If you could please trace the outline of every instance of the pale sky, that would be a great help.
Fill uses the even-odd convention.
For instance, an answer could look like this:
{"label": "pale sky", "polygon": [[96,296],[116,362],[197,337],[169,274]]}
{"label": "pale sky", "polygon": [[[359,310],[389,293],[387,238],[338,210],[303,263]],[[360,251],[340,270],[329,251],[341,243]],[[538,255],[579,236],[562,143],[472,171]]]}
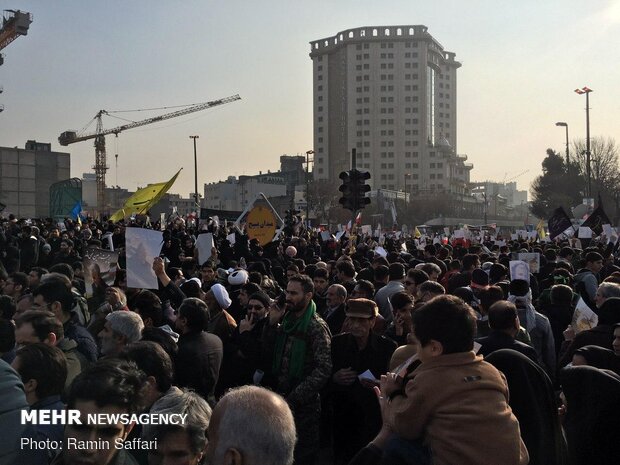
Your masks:
{"label": "pale sky", "polygon": [[[15,0],[0,2],[1,9],[20,9],[34,14],[29,33],[4,49],[5,63],[0,68],[0,101],[6,108],[0,115],[0,146],[23,146],[28,139],[51,143],[54,150],[71,152],[71,176],[93,171],[94,151],[91,140],[61,148],[56,139],[63,130],[83,128],[100,109],[123,110],[170,106],[213,100],[239,93],[242,101],[121,133],[118,138],[107,136],[108,170],[107,183],[131,189],[170,178],[180,167],[185,168],[172,190],[185,196],[193,190],[193,146],[189,136],[198,134],[199,184],[279,168],[279,156],[301,154],[312,148],[312,71],[309,42],[355,27],[421,24],[464,65],[457,72],[458,154],[466,154],[474,165],[472,180],[503,180],[530,170],[516,179],[519,188],[528,190],[548,147],[564,152],[565,130],[555,126],[555,121],[568,121],[570,138],[585,137],[585,98],[572,91],[586,85],[595,91],[590,96],[591,136],[620,137],[620,0],[470,0],[314,0],[263,1],[163,0]],[[136,121],[168,111],[121,114]],[[124,123],[109,117],[103,122],[107,129]],[[117,172],[114,154],[119,153]]]}

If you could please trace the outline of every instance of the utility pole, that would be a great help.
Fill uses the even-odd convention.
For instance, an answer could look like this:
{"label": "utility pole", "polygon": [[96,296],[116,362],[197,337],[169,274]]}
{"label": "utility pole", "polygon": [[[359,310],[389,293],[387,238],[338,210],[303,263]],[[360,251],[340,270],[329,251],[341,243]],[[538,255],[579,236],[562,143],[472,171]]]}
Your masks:
{"label": "utility pole", "polygon": [[[195,190],[194,195],[196,207],[198,209],[200,208],[198,192],[197,170],[197,158],[196,139],[200,138],[199,137],[198,135],[193,135],[195,136],[189,136],[190,139],[193,139],[194,154],[195,180]],[[196,212],[199,213],[199,210]]]}

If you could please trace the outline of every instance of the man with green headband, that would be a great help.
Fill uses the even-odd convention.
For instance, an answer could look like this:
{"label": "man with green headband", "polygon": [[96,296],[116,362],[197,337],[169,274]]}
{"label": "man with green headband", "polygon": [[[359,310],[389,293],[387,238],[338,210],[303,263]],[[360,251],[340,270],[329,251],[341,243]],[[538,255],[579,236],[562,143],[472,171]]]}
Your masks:
{"label": "man with green headband", "polygon": [[319,426],[321,406],[319,392],[331,376],[332,363],[331,358],[331,336],[327,325],[316,312],[316,306],[312,299],[314,291],[313,281],[307,275],[296,275],[289,279],[286,291],[286,308],[272,306],[269,316],[269,324],[265,329],[265,347],[272,356],[271,375],[265,378],[270,380],[271,387],[285,398],[294,414],[298,439],[295,451],[295,465],[315,464],[318,455],[320,437]]}

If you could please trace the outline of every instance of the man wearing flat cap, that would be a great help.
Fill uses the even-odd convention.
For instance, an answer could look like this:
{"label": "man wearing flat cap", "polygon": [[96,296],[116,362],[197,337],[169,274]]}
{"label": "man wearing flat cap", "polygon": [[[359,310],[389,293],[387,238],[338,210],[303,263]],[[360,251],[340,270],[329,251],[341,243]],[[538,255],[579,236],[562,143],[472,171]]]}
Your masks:
{"label": "man wearing flat cap", "polygon": [[396,343],[387,338],[373,333],[372,329],[376,321],[378,310],[376,303],[372,300],[360,298],[347,300],[346,319],[342,329],[348,332],[332,337],[332,359],[333,363],[332,376],[326,390],[333,403],[333,445],[336,464],[346,463],[377,434],[381,426],[381,413],[373,388],[374,382],[372,378],[377,380],[388,371],[390,359],[396,348]]}

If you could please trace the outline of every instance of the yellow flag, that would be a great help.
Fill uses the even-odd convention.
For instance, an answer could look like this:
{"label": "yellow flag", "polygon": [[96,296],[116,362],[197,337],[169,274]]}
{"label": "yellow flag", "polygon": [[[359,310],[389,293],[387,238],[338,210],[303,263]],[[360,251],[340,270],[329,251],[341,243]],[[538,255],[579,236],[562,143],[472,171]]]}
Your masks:
{"label": "yellow flag", "polygon": [[151,184],[144,188],[140,189],[127,199],[123,207],[111,216],[110,219],[114,222],[119,221],[128,216],[144,213],[153,206],[158,203],[163,196],[172,186],[176,180],[181,170],[179,170],[169,181],[159,183]]}
{"label": "yellow flag", "polygon": [[541,219],[536,227],[536,230],[540,239],[544,239],[546,238],[546,234],[544,226],[544,220]]}
{"label": "yellow flag", "polygon": [[421,237],[421,234],[419,230],[416,225],[414,232],[414,237],[418,239]]}

